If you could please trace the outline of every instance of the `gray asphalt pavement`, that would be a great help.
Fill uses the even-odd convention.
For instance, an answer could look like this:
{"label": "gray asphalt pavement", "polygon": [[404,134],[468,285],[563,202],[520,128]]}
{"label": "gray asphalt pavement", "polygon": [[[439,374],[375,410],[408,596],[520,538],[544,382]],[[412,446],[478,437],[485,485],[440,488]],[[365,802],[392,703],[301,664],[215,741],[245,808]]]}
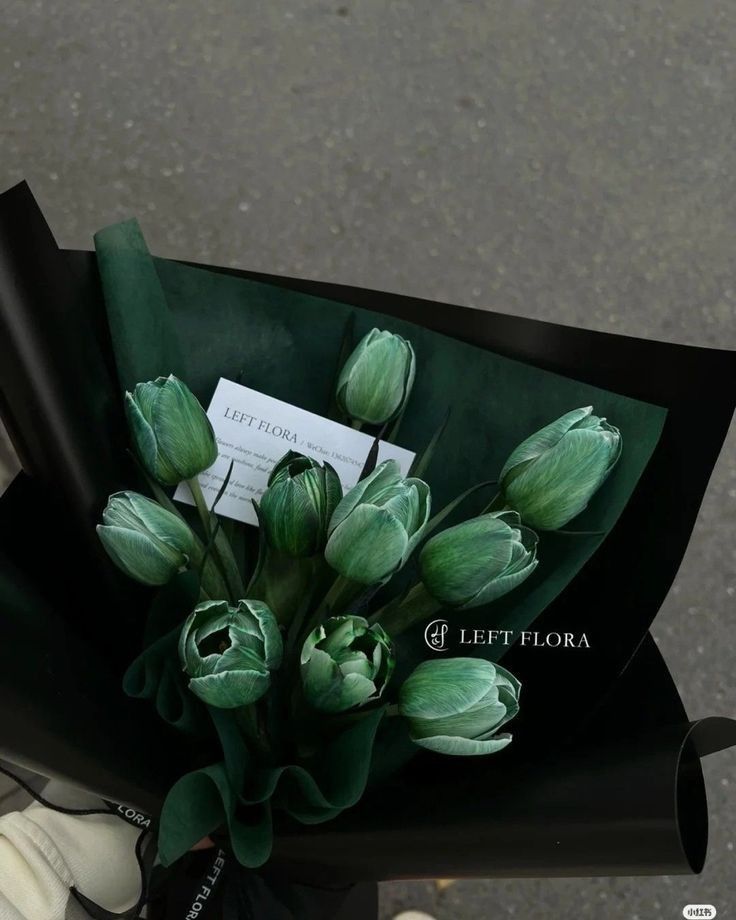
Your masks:
{"label": "gray asphalt pavement", "polygon": [[[736,6],[729,0],[460,0],[437,4],[398,0],[320,0],[121,2],[4,0],[0,36],[0,187],[28,178],[62,246],[90,248],[93,232],[106,223],[137,214],[155,253],[360,285],[628,334],[710,346],[736,348],[736,285],[733,254],[736,225]],[[678,917],[687,902],[714,903],[724,918],[736,914],[736,752],[705,761],[712,823],[709,861],[700,878],[463,882],[439,890],[433,883],[386,884],[381,895],[383,918],[413,906],[444,920],[509,917],[653,920]],[[736,598],[736,430],[732,427],[680,574],[655,624],[655,633],[692,716],[736,713],[733,640]]]}

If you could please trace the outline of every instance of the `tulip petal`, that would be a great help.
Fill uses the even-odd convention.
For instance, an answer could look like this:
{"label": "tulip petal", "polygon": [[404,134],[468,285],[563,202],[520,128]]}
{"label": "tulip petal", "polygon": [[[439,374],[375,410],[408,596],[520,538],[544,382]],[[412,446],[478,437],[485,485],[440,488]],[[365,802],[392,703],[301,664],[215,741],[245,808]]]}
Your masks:
{"label": "tulip petal", "polygon": [[189,688],[196,696],[209,705],[219,708],[235,708],[247,705],[260,699],[268,690],[270,683],[270,674],[265,671],[230,671],[225,673],[221,673],[192,678],[189,683]]}
{"label": "tulip petal", "polygon": [[303,474],[299,479],[288,479],[270,487],[262,496],[260,506],[268,544],[289,555],[298,557],[314,555],[319,549],[322,539],[322,520],[320,512],[321,499],[317,496],[317,502],[302,479],[307,474]]}
{"label": "tulip petal", "polygon": [[156,451],[156,442],[153,430],[139,406],[131,393],[125,392],[125,412],[132,439],[140,459],[147,470],[151,473],[155,471]]}
{"label": "tulip petal", "polygon": [[342,521],[362,502],[369,502],[375,494],[382,492],[387,487],[394,484],[401,479],[401,473],[397,460],[389,459],[377,465],[371,474],[359,482],[349,490],[338,504],[331,517],[328,533],[332,534]]}
{"label": "tulip petal", "polygon": [[302,660],[302,667],[301,672],[305,697],[317,708],[329,711],[337,711],[331,707],[339,703],[339,690],[341,679],[338,665],[327,653],[318,648],[313,648],[307,661]]}
{"label": "tulip petal", "polygon": [[492,735],[506,719],[507,707],[497,699],[493,701],[481,701],[464,712],[460,712],[444,718],[423,719],[419,718],[411,718],[411,733],[413,740],[441,735],[480,739]]}
{"label": "tulip petal", "polygon": [[167,378],[160,377],[153,381],[137,384],[131,398],[126,400],[126,410],[131,431],[140,459],[150,474],[160,482],[169,485],[177,484],[181,478],[171,464],[161,455],[153,421],[154,407]]}
{"label": "tulip petal", "polygon": [[128,575],[135,580],[148,585],[162,585],[167,583],[183,565],[181,554],[162,543],[136,531],[116,526],[97,525],[97,533],[106,551],[113,561]]}
{"label": "tulip petal", "polygon": [[325,557],[329,565],[345,577],[361,584],[370,585],[379,584],[396,571],[403,562],[408,544],[407,532],[400,522],[390,514],[372,505],[360,505],[333,531],[325,549]]}
{"label": "tulip petal", "polygon": [[492,515],[483,515],[442,531],[427,542],[420,555],[422,579],[430,594],[439,601],[454,606],[462,606],[474,599],[482,589],[489,587],[500,576],[504,574],[512,559],[513,534],[507,524]]}
{"label": "tulip petal", "polygon": [[149,423],[152,424],[153,412],[153,408],[160,391],[166,382],[167,378],[159,375],[156,380],[138,383],[134,388],[133,397],[142,414]]}
{"label": "tulip petal", "polygon": [[289,449],[273,467],[269,476],[268,483],[268,487],[279,481],[285,480],[305,470],[319,465],[313,459]]}
{"label": "tulip petal", "polygon": [[570,411],[551,423],[534,433],[515,448],[504,465],[499,476],[499,481],[505,486],[517,476],[528,463],[555,446],[568,431],[592,413],[593,406],[589,406]]}
{"label": "tulip petal", "polygon": [[371,679],[375,673],[375,668],[372,659],[370,661],[363,652],[357,651],[349,651],[339,655],[336,659],[341,673],[346,679],[348,675],[359,675],[366,678]]}
{"label": "tulip petal", "polygon": [[561,440],[534,463],[522,470],[505,488],[504,496],[508,504],[519,511],[525,523],[539,530],[554,530],[563,526],[583,511],[591,498],[607,476],[611,453],[598,431],[583,428],[570,430]]}
{"label": "tulip petal", "polygon": [[490,603],[515,589],[531,575],[538,565],[538,559],[531,558],[527,566],[521,570],[497,577],[480,590],[475,596],[465,603],[458,609],[470,609]]}
{"label": "tulip petal", "polygon": [[340,704],[340,711],[345,711],[358,707],[374,700],[380,695],[373,681],[367,677],[356,673],[352,673],[345,676],[340,688],[339,698]]}
{"label": "tulip petal", "polygon": [[147,497],[131,491],[113,493],[108,500],[108,505],[103,515],[104,523],[113,523],[147,531],[170,547],[176,548],[190,556],[194,555],[197,539],[192,530],[182,518]]}
{"label": "tulip petal", "polygon": [[259,624],[263,640],[265,665],[270,670],[277,670],[281,664],[283,652],[283,639],[274,614],[266,604],[259,601],[250,600],[246,602],[241,601],[239,605],[247,606]]}
{"label": "tulip petal", "polygon": [[386,331],[372,330],[361,341],[349,357],[339,375],[337,385],[337,401],[346,414],[369,424],[383,424],[396,416],[403,406],[413,383],[415,358],[411,344],[401,337]]}
{"label": "tulip petal", "polygon": [[304,644],[300,658],[302,682],[306,699],[317,709],[330,712],[342,712],[359,707],[379,697],[391,676],[394,662],[389,638],[379,625],[370,626],[364,618],[355,616],[331,617],[311,632]]}
{"label": "tulip petal", "polygon": [[341,650],[348,647],[355,637],[357,630],[361,625],[367,629],[367,622],[361,618],[356,618],[349,616],[331,618],[328,622],[328,629],[323,625],[322,629],[324,636],[318,646],[333,658],[338,655]]}
{"label": "tulip petal", "polygon": [[448,658],[422,662],[402,685],[399,694],[399,707],[401,715],[408,719],[419,718],[424,719],[445,718],[461,713],[480,701],[493,688],[496,672],[494,665],[484,659],[464,658]]}
{"label": "tulip petal", "polygon": [[492,739],[484,740],[477,740],[446,736],[438,736],[430,738],[416,739],[412,737],[412,741],[419,746],[438,753],[454,756],[477,756],[490,754],[501,750],[509,745],[512,740],[512,735],[502,734]]}
{"label": "tulip petal", "polygon": [[408,532],[413,532],[419,513],[419,497],[416,489],[411,486],[398,490],[385,501],[376,504],[397,518]]}
{"label": "tulip petal", "polygon": [[179,480],[192,478],[212,465],[217,458],[217,448],[212,427],[203,408],[188,388],[172,375],[166,381],[153,405],[152,426],[156,436],[159,459],[161,463],[176,471]]}
{"label": "tulip petal", "polygon": [[265,666],[262,654],[260,656],[257,650],[239,646],[232,646],[216,656],[216,660],[211,674],[219,674],[227,672],[247,672],[251,671],[265,674],[268,670]]}
{"label": "tulip petal", "polygon": [[509,671],[497,663],[494,666],[496,673],[495,682],[500,692],[508,691],[517,702],[521,692],[522,685],[520,681]]}
{"label": "tulip petal", "polygon": [[324,525],[328,525],[336,508],[340,502],[343,496],[343,492],[341,482],[339,476],[334,468],[328,463],[324,461],[325,489],[325,506]]}

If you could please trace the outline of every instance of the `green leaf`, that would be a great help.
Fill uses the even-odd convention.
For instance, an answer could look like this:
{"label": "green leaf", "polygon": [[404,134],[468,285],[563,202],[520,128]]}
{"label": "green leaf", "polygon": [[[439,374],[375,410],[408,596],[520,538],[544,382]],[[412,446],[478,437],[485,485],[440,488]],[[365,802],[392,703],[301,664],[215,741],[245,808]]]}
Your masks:
{"label": "green leaf", "polygon": [[448,409],[442,422],[436,430],[422,452],[416,455],[408,474],[409,476],[423,479],[425,473],[432,461],[436,450],[447,427],[451,416],[451,409]]}
{"label": "green leaf", "polygon": [[489,480],[477,484],[467,489],[450,502],[428,521],[422,533],[422,537],[425,538],[432,534],[441,523],[468,498],[482,489],[496,484],[496,480]]}

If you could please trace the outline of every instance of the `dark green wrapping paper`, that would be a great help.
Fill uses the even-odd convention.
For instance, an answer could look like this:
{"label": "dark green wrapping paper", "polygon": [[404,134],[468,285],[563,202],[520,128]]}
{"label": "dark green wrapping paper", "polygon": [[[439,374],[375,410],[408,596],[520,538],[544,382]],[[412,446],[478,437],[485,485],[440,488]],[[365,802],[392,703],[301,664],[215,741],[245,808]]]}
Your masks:
{"label": "dark green wrapping paper", "polygon": [[[596,414],[608,417],[622,432],[625,450],[614,473],[571,527],[575,530],[607,533],[621,514],[656,445],[666,414],[666,410],[517,362],[404,322],[340,303],[145,256],[145,247],[136,222],[132,221],[97,233],[96,246],[121,387],[128,390],[141,380],[184,367],[187,382],[206,406],[221,375],[318,414],[326,414],[345,325],[351,313],[355,314],[355,341],[375,326],[401,334],[412,342],[417,355],[417,379],[402,426],[399,443],[417,451],[428,441],[449,407],[452,416],[428,474],[436,510],[473,484],[496,477],[510,451],[528,435],[572,408],[593,404]],[[539,569],[522,587],[490,606],[462,613],[462,625],[524,630],[573,578],[598,547],[604,536],[575,537],[545,534],[541,536]],[[476,649],[494,658],[505,650],[500,645]],[[414,647],[422,643],[416,632],[409,643]]]}

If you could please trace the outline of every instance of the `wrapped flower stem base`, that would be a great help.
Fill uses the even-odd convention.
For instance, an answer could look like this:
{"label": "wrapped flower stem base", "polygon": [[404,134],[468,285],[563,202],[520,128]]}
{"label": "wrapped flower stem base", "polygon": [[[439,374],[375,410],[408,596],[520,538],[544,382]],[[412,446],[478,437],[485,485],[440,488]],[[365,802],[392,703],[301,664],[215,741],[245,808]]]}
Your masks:
{"label": "wrapped flower stem base", "polygon": [[[358,289],[180,264],[152,257],[135,222],[98,233],[95,254],[58,251],[25,186],[0,198],[0,381],[4,417],[27,471],[2,499],[1,581],[6,613],[0,688],[3,757],[67,777],[103,795],[156,811],[160,856],[173,864],[201,837],[212,836],[236,865],[322,886],[396,877],[643,874],[699,871],[705,856],[706,807],[699,757],[736,742],[733,722],[714,718],[691,725],[648,630],[677,570],[734,408],[734,354],[607,335]],[[195,475],[223,444],[219,417],[203,417],[221,377],[323,419],[330,414],[368,438],[353,479],[336,482],[322,456],[311,456],[308,429],[284,445],[256,499],[261,528],[219,514],[214,494],[198,516],[165,490]],[[157,591],[136,586],[112,565],[93,532],[109,495],[125,491],[174,508],[196,539],[159,513],[128,520],[109,556],[141,581],[170,580]],[[38,582],[37,525],[52,506],[61,541],[44,581]],[[319,591],[278,590],[279,573],[318,572]],[[32,641],[51,664],[40,681],[17,652]],[[419,455],[430,441],[434,448],[419,476],[400,464],[401,449]],[[465,492],[469,496],[430,534],[431,517]],[[157,406],[173,374],[176,407],[159,418]],[[380,433],[397,456],[370,458],[371,437]],[[207,562],[225,582],[224,598],[204,576]],[[189,625],[180,660],[177,645],[195,606],[212,603]],[[245,472],[234,460],[226,494],[242,485]],[[152,489],[125,452],[130,444],[156,487]],[[472,488],[497,478],[496,503]],[[123,392],[136,402],[130,443]],[[146,542],[145,569],[129,547]],[[197,680],[225,694],[196,695]],[[233,886],[249,878],[233,868]],[[254,451],[245,433],[236,446]],[[353,336],[343,359],[346,328]]]}

